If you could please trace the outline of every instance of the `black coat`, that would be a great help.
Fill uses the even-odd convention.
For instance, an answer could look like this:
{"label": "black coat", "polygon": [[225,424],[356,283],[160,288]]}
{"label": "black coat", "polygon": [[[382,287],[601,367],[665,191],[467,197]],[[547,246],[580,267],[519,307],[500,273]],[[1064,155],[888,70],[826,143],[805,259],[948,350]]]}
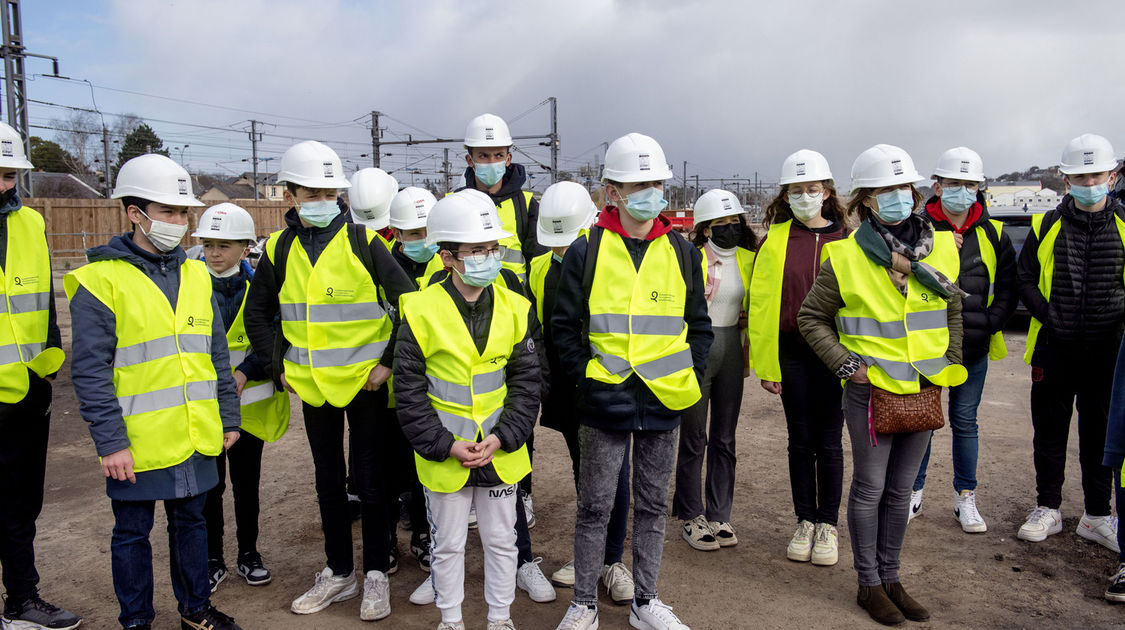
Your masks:
{"label": "black coat", "polygon": [[[976,362],[987,355],[991,335],[1002,329],[1016,308],[1019,296],[1016,268],[1015,250],[1007,233],[1002,231],[998,234],[989,221],[990,217],[986,208],[976,222],[964,232],[964,241],[960,249],[960,269],[957,285],[970,295],[962,299],[962,317],[964,329],[962,347],[964,363]],[[982,227],[996,254],[997,264],[993,304],[988,306],[989,275],[982,259],[979,238],[981,231]],[[935,219],[931,214],[930,219],[936,231],[954,231],[953,225],[946,221]],[[941,201],[936,196],[927,201],[927,207]],[[983,199],[978,192],[978,201],[983,203]]]}

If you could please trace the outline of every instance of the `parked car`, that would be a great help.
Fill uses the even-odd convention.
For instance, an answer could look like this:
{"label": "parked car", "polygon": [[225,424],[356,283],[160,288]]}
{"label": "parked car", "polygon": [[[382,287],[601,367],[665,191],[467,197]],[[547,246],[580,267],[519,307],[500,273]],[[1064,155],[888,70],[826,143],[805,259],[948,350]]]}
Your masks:
{"label": "parked car", "polygon": [[[1004,224],[1003,232],[1009,236],[1013,245],[1018,260],[1024,243],[1031,229],[1031,219],[1036,214],[1042,214],[1046,210],[1035,210],[1006,206],[995,206],[988,209],[990,216]],[[1028,317],[1029,313],[1021,301],[1017,305],[1015,314]]]}

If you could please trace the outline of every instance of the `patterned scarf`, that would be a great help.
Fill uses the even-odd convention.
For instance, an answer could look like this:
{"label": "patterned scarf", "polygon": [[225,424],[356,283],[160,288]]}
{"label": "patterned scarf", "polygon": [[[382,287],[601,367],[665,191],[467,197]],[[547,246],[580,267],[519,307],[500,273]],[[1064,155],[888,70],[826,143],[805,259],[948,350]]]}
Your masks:
{"label": "patterned scarf", "polygon": [[915,227],[919,235],[916,243],[912,246],[907,245],[894,236],[872,217],[861,225],[855,235],[856,241],[870,260],[888,269],[888,273],[899,291],[905,295],[908,275],[913,274],[921,284],[939,294],[942,298],[947,299],[955,294],[964,297],[969,296],[940,272],[927,263],[920,261],[931,253],[934,245],[934,233],[932,225],[920,215],[915,214],[906,219],[917,223]]}

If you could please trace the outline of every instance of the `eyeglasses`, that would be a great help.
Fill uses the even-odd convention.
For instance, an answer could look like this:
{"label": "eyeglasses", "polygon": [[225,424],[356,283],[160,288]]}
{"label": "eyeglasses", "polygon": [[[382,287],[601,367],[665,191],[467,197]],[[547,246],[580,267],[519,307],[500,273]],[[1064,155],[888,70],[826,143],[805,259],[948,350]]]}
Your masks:
{"label": "eyeglasses", "polygon": [[454,253],[455,258],[464,261],[470,260],[477,264],[483,264],[490,258],[495,257],[499,257],[501,250],[500,245],[490,248],[485,248],[481,247],[475,248],[470,251],[459,250]]}

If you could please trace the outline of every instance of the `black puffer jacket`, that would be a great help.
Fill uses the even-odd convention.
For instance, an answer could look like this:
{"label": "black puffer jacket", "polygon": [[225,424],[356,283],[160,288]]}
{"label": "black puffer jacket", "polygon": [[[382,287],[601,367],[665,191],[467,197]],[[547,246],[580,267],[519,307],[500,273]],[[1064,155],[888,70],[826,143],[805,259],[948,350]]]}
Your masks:
{"label": "black puffer jacket", "polygon": [[[427,394],[426,359],[405,317],[399,325],[394,363],[394,392],[398,418],[407,439],[418,454],[432,461],[443,461],[448,458],[455,439],[453,434],[441,424]],[[500,439],[501,449],[510,452],[518,450],[532,433],[539,408],[541,383],[540,360],[534,340],[539,336],[538,321],[533,307],[529,309],[527,333],[513,346],[505,369],[507,393],[499,422],[491,432]],[[493,310],[493,287],[486,287],[477,301],[470,305],[454,286],[451,278],[446,278],[435,290],[445,289],[452,298],[461,316],[461,321],[450,321],[449,326],[466,326],[479,352],[483,352],[487,344]],[[482,487],[502,484],[493,465],[472,470],[466,485]]]}
{"label": "black puffer jacket", "polygon": [[1125,284],[1122,279],[1125,268],[1125,248],[1116,226],[1115,215],[1125,221],[1125,205],[1115,198],[1109,198],[1106,208],[1097,212],[1086,212],[1076,208],[1071,197],[1066,195],[1058,207],[1044,215],[1041,231],[1044,236],[1057,222],[1062,221],[1061,231],[1054,244],[1055,261],[1050,300],[1046,299],[1039,289],[1040,266],[1038,256],[1040,240],[1033,232],[1029,232],[1020,256],[1018,269],[1022,298],[1030,313],[1045,325],[1037,344],[1036,356],[1053,341],[1099,346],[1106,343],[1115,344],[1125,327]]}
{"label": "black puffer jacket", "polygon": [[[991,336],[1002,328],[1013,313],[1019,297],[1016,269],[1015,250],[1007,233],[1002,231],[998,235],[995,228],[989,221],[989,212],[985,208],[981,215],[963,234],[964,240],[960,250],[960,269],[957,284],[970,295],[962,299],[963,340],[962,345],[964,363],[976,362],[987,355]],[[988,306],[989,277],[987,268],[982,259],[979,239],[983,230],[997,255],[997,265],[993,304]],[[955,231],[954,225],[945,220],[934,218],[933,213],[929,213],[932,224],[937,231]],[[927,210],[940,204],[940,199],[935,196],[926,201]],[[978,203],[983,200],[978,192]]]}

